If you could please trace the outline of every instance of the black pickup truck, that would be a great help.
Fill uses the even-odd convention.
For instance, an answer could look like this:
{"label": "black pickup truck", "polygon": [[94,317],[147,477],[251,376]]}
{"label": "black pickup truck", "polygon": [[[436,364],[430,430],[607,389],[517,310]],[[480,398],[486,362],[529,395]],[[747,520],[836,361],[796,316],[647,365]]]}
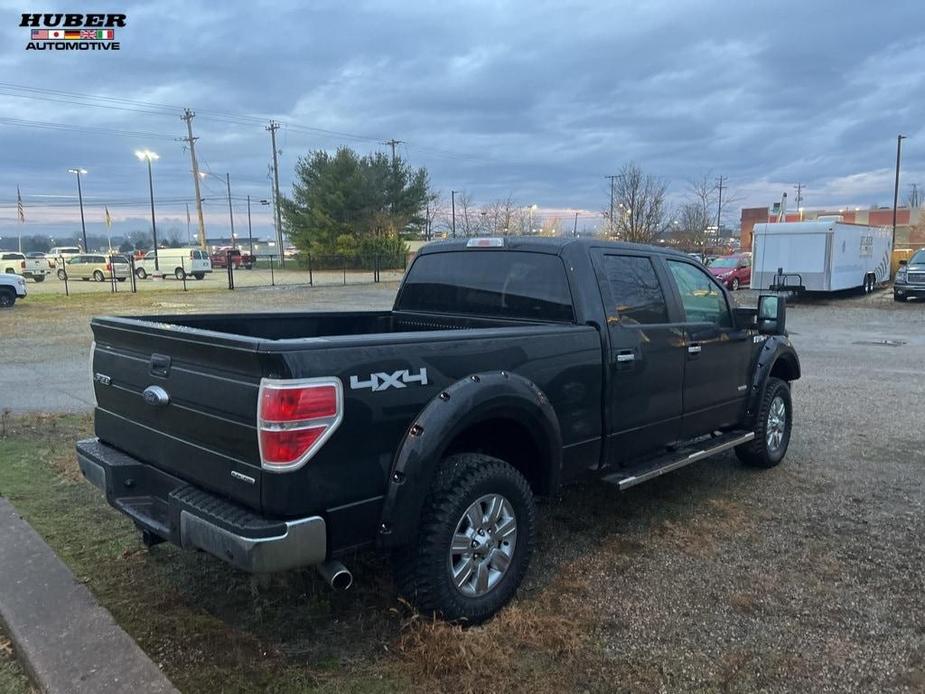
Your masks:
{"label": "black pickup truck", "polygon": [[697,262],[672,250],[591,240],[513,238],[448,241],[425,246],[410,265],[391,311],[282,313],[94,318],[95,438],[77,443],[77,457],[85,477],[105,492],[108,502],[135,521],[147,545],[167,540],[186,548],[204,550],[243,570],[262,573],[315,565],[334,587],[348,587],[353,577],[337,558],[370,545],[391,552],[399,589],[423,610],[475,623],[491,616],[513,596],[527,569],[535,537],[535,496],[555,496],[561,485],[591,473],[623,489],[730,448],[746,464],[771,468],[786,455],[793,419],[789,384],[800,376],[799,360],[786,334],[784,301],[773,294],[760,297],[758,309],[737,308],[724,287]]}

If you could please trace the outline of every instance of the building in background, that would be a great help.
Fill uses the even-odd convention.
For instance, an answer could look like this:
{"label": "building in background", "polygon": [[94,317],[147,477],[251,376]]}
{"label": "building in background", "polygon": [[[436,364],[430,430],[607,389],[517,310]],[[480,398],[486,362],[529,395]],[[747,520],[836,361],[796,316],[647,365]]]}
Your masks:
{"label": "building in background", "polygon": [[[785,219],[778,220],[778,210],[767,207],[759,208],[743,208],[741,212],[741,248],[751,249],[753,226],[758,223],[785,221],[791,222],[812,220],[822,216],[840,216],[844,222],[876,226],[892,227],[893,207],[883,207],[872,209],[853,208],[829,209],[806,209],[786,212]],[[898,207],[897,212],[896,249],[925,247],[925,215],[922,207]]]}

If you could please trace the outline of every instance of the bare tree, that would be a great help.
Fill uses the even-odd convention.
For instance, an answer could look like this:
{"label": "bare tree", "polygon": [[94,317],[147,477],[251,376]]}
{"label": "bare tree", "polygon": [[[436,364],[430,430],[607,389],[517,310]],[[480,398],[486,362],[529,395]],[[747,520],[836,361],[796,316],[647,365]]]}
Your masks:
{"label": "bare tree", "polygon": [[676,215],[677,229],[686,245],[702,253],[710,241],[720,236],[723,225],[723,218],[727,213],[741,198],[737,193],[725,189],[722,198],[719,197],[718,179],[708,171],[698,177],[688,181],[686,199],[679,208]]}
{"label": "bare tree", "polygon": [[480,212],[483,232],[493,236],[500,236],[516,234],[521,232],[520,225],[520,211],[510,195],[505,198],[494,201],[483,206]]}
{"label": "bare tree", "polygon": [[[613,179],[614,197],[612,227],[617,235],[624,240],[639,243],[650,243],[668,229],[668,204],[666,198],[667,182],[661,178],[645,173],[636,163],[630,162],[622,166],[619,174]],[[605,214],[610,215],[612,211],[608,209]]]}
{"label": "bare tree", "polygon": [[[455,228],[457,237],[467,237],[477,234],[480,221],[480,216],[474,204],[473,196],[465,191],[457,191],[455,195]],[[453,210],[452,205],[445,205],[443,210],[447,228],[452,231],[453,225]]]}

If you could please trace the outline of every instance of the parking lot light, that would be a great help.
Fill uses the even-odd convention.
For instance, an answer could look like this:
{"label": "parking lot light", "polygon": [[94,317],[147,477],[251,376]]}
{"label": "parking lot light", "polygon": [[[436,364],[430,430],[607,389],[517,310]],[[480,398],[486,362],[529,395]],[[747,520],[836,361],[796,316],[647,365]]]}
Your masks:
{"label": "parking lot light", "polygon": [[83,249],[85,253],[89,252],[87,245],[87,238],[85,224],[84,212],[82,200],[81,175],[84,175],[88,173],[84,168],[72,168],[67,171],[76,175],[77,179],[77,183],[79,203],[83,241]]}
{"label": "parking lot light", "polygon": [[152,161],[160,158],[154,151],[147,150],[136,150],[135,154],[138,159],[146,161],[149,175],[149,186],[151,214],[155,272],[159,272],[158,252],[158,248],[153,190],[153,184]]}

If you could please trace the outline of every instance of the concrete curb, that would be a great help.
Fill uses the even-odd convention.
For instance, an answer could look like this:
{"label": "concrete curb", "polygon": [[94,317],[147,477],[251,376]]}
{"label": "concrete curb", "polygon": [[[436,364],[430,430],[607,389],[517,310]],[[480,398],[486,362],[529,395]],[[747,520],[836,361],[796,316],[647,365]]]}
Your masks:
{"label": "concrete curb", "polygon": [[129,636],[115,622],[109,612],[99,605],[86,587],[78,583],[71,572],[6,499],[0,497],[0,617],[24,666],[40,690],[54,694],[113,694],[133,691],[160,694],[177,694],[176,690],[166,677]]}

